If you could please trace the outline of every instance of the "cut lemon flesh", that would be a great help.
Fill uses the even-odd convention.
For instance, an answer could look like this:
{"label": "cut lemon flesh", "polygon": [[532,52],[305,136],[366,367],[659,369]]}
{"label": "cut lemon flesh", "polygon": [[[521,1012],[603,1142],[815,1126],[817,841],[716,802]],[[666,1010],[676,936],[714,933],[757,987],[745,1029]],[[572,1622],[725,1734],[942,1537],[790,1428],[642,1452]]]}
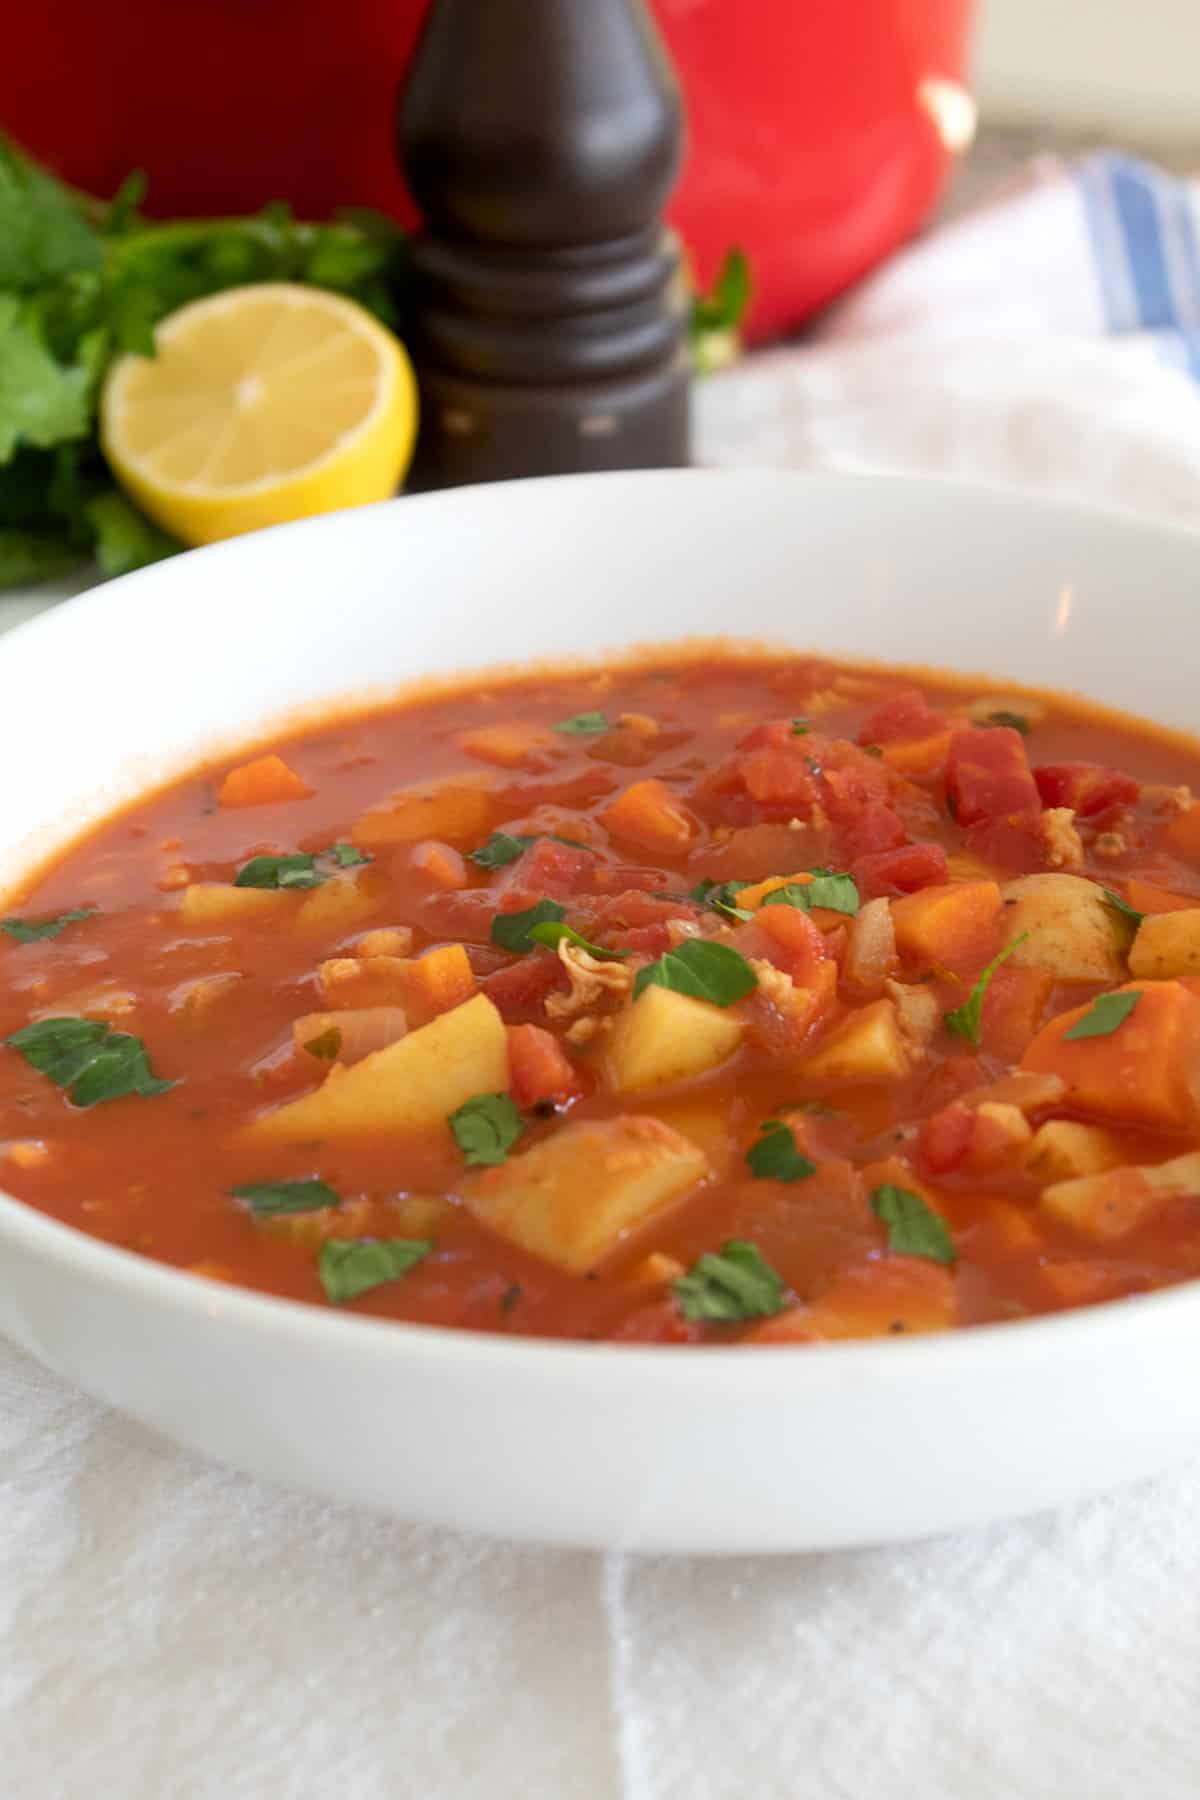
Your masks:
{"label": "cut lemon flesh", "polygon": [[400,341],[358,304],[318,288],[270,282],[231,290],[180,307],[157,326],[154,359],[128,353],[115,361],[105,381],[100,404],[101,445],[117,479],[150,517],[188,544],[200,544],[317,513],[384,499],[397,489],[411,457],[417,422],[416,388],[411,365]]}

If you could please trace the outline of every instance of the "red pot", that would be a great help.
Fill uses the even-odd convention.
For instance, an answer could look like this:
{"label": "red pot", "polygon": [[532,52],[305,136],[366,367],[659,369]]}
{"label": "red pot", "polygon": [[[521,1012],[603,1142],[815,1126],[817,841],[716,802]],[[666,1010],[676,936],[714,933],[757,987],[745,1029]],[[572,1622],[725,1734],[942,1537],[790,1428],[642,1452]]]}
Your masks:
{"label": "red pot", "polygon": [[[369,204],[411,220],[412,212],[392,159],[393,100],[428,0],[123,0],[56,0],[14,10],[0,67],[0,125],[79,186],[110,193],[130,167],[143,167],[151,178],[150,209],[161,214],[253,211],[272,198],[287,198],[300,216],[322,216],[343,203]],[[710,279],[726,247],[740,243],[751,256],[756,282],[753,335],[766,337],[798,324],[909,237],[935,201],[952,159],[931,81],[964,82],[972,0],[652,0],[684,82],[690,122],[689,159],[672,209],[702,281]]]}

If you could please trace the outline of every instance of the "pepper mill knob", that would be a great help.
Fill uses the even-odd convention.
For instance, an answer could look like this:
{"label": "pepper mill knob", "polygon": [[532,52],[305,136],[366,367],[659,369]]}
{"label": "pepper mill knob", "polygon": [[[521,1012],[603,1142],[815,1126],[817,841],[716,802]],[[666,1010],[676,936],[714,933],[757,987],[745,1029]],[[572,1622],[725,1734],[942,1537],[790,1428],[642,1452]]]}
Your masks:
{"label": "pepper mill knob", "polygon": [[408,334],[421,385],[422,425],[411,486],[431,487],[546,473],[685,464],[689,459],[689,373],[686,342],[687,311],[677,243],[660,221],[683,151],[682,110],[676,81],[643,0],[434,0],[401,101],[398,131],[402,166],[426,225],[413,247],[413,301]]}

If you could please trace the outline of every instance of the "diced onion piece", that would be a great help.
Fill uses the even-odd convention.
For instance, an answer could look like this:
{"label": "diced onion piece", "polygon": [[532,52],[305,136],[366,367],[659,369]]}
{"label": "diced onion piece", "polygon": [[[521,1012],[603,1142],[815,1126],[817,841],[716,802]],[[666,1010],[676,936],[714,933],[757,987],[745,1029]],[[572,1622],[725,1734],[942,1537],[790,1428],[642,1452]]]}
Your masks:
{"label": "diced onion piece", "polygon": [[[294,1021],[292,1029],[296,1049],[317,1060],[336,1061],[347,1065],[357,1063],[367,1056],[398,1041],[408,1033],[406,1013],[399,1007],[385,1005],[358,1009],[311,1013]],[[320,1043],[335,1031],[340,1039],[332,1057],[320,1049],[312,1052],[310,1045]]]}

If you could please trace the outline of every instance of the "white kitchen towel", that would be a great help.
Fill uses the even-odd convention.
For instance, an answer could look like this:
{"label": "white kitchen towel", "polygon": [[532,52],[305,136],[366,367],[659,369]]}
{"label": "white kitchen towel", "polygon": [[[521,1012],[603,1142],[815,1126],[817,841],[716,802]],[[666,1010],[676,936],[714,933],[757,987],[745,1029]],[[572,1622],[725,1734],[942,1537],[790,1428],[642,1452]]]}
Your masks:
{"label": "white kitchen towel", "polygon": [[[903,1548],[760,1561],[609,1557],[490,1544],[353,1513],[207,1466],[80,1396],[0,1346],[0,1795],[10,1800],[1091,1800],[1193,1800],[1200,1791],[1200,1469],[1036,1520]],[[1200,498],[1200,398],[1192,378],[1199,319],[1191,192],[1138,164],[1099,157],[1072,171],[1046,165],[988,209],[917,244],[827,319],[803,346],[769,353],[704,386],[700,398],[701,452],[708,462],[917,467],[1063,490],[1163,514],[1196,515]]]}

